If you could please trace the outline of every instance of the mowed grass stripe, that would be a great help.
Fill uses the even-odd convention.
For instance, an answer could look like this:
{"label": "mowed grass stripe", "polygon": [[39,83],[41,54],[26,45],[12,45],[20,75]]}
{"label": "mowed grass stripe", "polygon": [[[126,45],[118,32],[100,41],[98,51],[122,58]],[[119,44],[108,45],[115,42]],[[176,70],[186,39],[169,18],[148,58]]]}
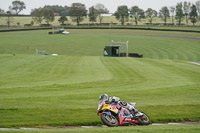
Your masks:
{"label": "mowed grass stripe", "polygon": [[[48,35],[48,30],[44,31],[31,31],[8,33],[0,33],[0,41],[1,39],[0,52],[2,54],[35,54],[35,49],[44,50],[48,53],[56,53],[60,55],[79,56],[102,56],[103,52],[103,48],[107,45],[110,45],[110,40],[121,41],[129,41],[129,52],[139,53],[144,55],[144,58],[164,59],[181,60],[199,61],[200,54],[197,49],[200,49],[199,40],[186,39],[180,38],[176,38],[172,36],[178,36],[178,32],[160,32],[156,31],[154,32],[150,31],[120,30],[82,30],[84,29],[75,30],[72,29],[68,31],[72,32],[69,36],[63,35]],[[199,36],[198,34],[180,33],[179,37],[180,36]],[[169,34],[174,38],[170,38],[170,36],[165,37],[165,35],[169,35]],[[151,35],[153,36],[148,36],[148,34]],[[164,35],[160,36],[157,35]]]}
{"label": "mowed grass stripe", "polygon": [[[6,87],[6,88],[11,87],[17,87],[30,86],[31,83],[33,87],[34,86],[40,86],[58,84],[70,84],[75,83],[88,82],[102,80],[108,80],[112,77],[111,76],[109,72],[103,64],[101,63],[100,58],[92,57],[73,57],[61,56],[57,57],[45,56],[19,56],[21,55],[13,57],[8,55],[8,59],[11,61],[6,63],[5,58],[1,60],[4,64],[2,67],[1,75],[2,81],[6,82],[8,83],[3,84],[3,82],[0,86],[1,88]],[[15,62],[11,65],[10,62]],[[104,76],[102,79],[102,75]],[[98,68],[95,67],[98,66]],[[12,82],[12,84],[9,83]]]}
{"label": "mowed grass stripe", "polygon": [[[111,58],[106,58],[106,62],[110,64],[104,65],[110,70],[110,74],[112,74],[112,79],[107,82],[113,81],[111,82],[116,81],[116,83],[112,86],[117,86],[117,82],[119,82],[118,84],[120,84],[126,81],[124,84],[128,85],[130,84],[134,84],[138,83],[139,84],[148,80],[148,81],[152,82],[152,80],[156,80],[156,82],[163,81],[167,81],[171,79],[173,80],[175,78],[181,82],[186,84],[190,84],[190,82],[187,77],[186,79],[182,78],[186,75],[182,75],[186,73],[184,69],[184,71],[178,67],[176,70],[173,66],[169,67],[171,65],[167,64],[161,64],[165,61],[161,62],[157,62],[150,60],[140,60],[138,61],[128,57],[129,61],[127,63],[127,59],[121,58],[123,59]],[[43,80],[48,80],[55,76],[53,72],[48,74],[52,76],[46,76]],[[97,81],[98,78],[102,79],[106,79],[107,75],[102,75],[99,77],[95,77]],[[94,72],[93,70],[93,73],[89,73],[89,75],[93,75],[99,72],[95,70],[97,70],[96,67]],[[75,78],[79,74],[74,73]],[[63,79],[64,81],[68,77],[60,77],[65,79]],[[60,67],[60,69],[64,69],[65,71],[65,67]],[[170,61],[166,60],[168,64],[169,62]],[[181,75],[179,74],[177,73],[181,72]],[[28,78],[31,75],[27,75]],[[54,79],[56,80],[60,80],[62,79]],[[76,66],[74,63],[75,66],[72,66],[72,68]],[[104,59],[105,58],[101,58],[101,60]],[[170,83],[173,83],[173,82],[170,81]],[[175,83],[179,83],[180,82],[175,82]],[[18,75],[19,77],[22,75]],[[102,81],[103,83],[106,81]],[[48,85],[52,85],[52,82],[51,84]],[[58,71],[54,70],[56,71],[55,73]],[[62,83],[65,84],[65,83],[66,82]],[[46,84],[43,85],[46,86]],[[39,66],[42,67],[44,66]],[[144,66],[146,67],[141,67]]]}
{"label": "mowed grass stripe", "polygon": [[[156,38],[155,41],[152,39],[148,37],[146,37],[146,43],[140,43],[142,42],[134,43],[135,50],[137,47],[138,51],[142,51],[142,52],[138,52],[141,53],[143,52],[143,54],[145,58],[163,59],[182,60],[199,60],[199,54],[195,46],[198,46],[198,41],[193,40],[177,39],[172,38],[171,40],[170,37],[167,41],[167,38],[164,42],[163,38],[158,37],[154,37]],[[142,38],[141,39],[142,41]],[[142,44],[144,45],[141,45]]]}

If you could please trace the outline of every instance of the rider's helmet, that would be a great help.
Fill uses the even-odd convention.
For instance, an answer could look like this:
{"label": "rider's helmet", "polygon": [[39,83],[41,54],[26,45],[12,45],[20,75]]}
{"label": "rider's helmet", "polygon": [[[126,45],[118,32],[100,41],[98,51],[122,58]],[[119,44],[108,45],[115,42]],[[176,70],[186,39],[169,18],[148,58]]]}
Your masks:
{"label": "rider's helmet", "polygon": [[109,98],[109,101],[112,102],[119,102],[120,100],[120,98],[118,97],[113,96]]}
{"label": "rider's helmet", "polygon": [[104,100],[108,100],[109,98],[110,97],[106,94],[102,94],[99,98],[99,101]]}

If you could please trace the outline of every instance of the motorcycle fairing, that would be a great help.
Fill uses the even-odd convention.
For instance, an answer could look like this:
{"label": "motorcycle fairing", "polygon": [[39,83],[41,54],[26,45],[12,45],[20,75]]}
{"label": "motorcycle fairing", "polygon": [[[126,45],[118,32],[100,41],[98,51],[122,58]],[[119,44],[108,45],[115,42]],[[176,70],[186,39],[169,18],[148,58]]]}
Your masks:
{"label": "motorcycle fairing", "polygon": [[110,116],[111,115],[110,112],[106,112],[108,111],[104,112],[107,116]]}
{"label": "motorcycle fairing", "polygon": [[[132,120],[130,117],[130,113],[131,115],[130,111],[124,108],[121,108],[121,109],[118,114],[120,115],[118,115],[119,121],[119,125],[122,125],[128,122],[134,123],[138,123],[138,121],[136,120]],[[126,111],[128,114],[127,116],[125,113]]]}

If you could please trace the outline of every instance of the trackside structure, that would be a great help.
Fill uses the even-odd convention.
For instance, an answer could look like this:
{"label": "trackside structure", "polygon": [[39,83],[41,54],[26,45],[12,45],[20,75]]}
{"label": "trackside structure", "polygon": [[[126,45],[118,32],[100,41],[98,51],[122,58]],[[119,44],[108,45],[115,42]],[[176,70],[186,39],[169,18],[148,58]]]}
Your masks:
{"label": "trackside structure", "polygon": [[111,45],[109,46],[105,46],[104,51],[104,56],[115,57],[137,57],[142,58],[143,56],[143,55],[136,53],[128,53],[128,41],[125,42],[117,41],[112,40],[111,43]]}
{"label": "trackside structure", "polygon": [[69,34],[71,33],[67,31],[66,32],[64,28],[60,28],[54,27],[52,28],[53,32],[49,32],[49,34]]}
{"label": "trackside structure", "polygon": [[122,52],[121,46],[124,45],[125,47],[125,52],[126,50],[125,55],[127,58],[128,56],[128,41],[124,42],[118,41],[119,42],[115,42],[113,39],[111,42],[111,46],[106,46],[104,49],[104,56],[107,56],[118,57],[122,56],[121,50]]}

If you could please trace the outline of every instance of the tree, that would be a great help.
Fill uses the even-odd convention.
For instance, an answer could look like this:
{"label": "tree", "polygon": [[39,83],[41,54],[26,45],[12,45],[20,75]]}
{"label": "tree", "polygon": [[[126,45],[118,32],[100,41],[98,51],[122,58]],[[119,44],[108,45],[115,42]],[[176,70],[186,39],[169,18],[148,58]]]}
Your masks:
{"label": "tree", "polygon": [[157,12],[154,10],[150,8],[148,8],[147,11],[145,11],[146,16],[148,19],[150,23],[151,24],[152,24],[153,18],[156,17],[157,17]]}
{"label": "tree", "polygon": [[32,21],[30,23],[32,27],[34,25],[34,21]]}
{"label": "tree", "polygon": [[0,9],[0,16],[6,13],[4,11],[3,9]]}
{"label": "tree", "polygon": [[182,2],[178,3],[177,2],[176,9],[176,18],[180,27],[182,20],[184,16],[183,11],[183,6]]}
{"label": "tree", "polygon": [[133,17],[134,17],[135,23],[137,26],[138,22],[138,21],[140,21],[140,19],[145,17],[144,12],[144,11],[137,6],[133,6],[132,8],[131,6],[130,12],[130,16]]}
{"label": "tree", "polygon": [[61,16],[58,20],[60,24],[61,22],[61,25],[64,25],[65,22],[68,21],[67,17],[66,16]]}
{"label": "tree", "polygon": [[12,4],[12,10],[14,10],[16,14],[18,14],[24,9],[26,9],[25,3],[22,1],[21,1],[15,0],[17,1],[13,1]]}
{"label": "tree", "polygon": [[59,14],[61,15],[59,16],[69,16],[70,14],[69,13],[70,7],[66,6],[64,6],[62,12],[61,10]]}
{"label": "tree", "polygon": [[172,23],[174,24],[174,20],[175,12],[176,8],[173,6],[171,6],[170,9],[170,11],[172,19]]}
{"label": "tree", "polygon": [[87,16],[87,11],[85,5],[80,3],[73,3],[71,7],[70,8],[69,13],[71,17],[72,21],[77,22],[77,25],[79,25],[81,21],[83,21],[85,16]]}
{"label": "tree", "polygon": [[163,6],[159,12],[159,16],[163,19],[165,25],[166,25],[167,19],[169,16],[170,18],[169,10],[166,6],[164,8]]}
{"label": "tree", "polygon": [[186,17],[186,22],[188,26],[188,16],[190,12],[191,7],[191,3],[190,2],[186,2],[186,0],[183,5],[183,9],[185,17]]}
{"label": "tree", "polygon": [[69,8],[71,7],[66,6],[62,7],[62,6],[55,5],[49,6],[51,5],[48,5],[43,8],[47,8],[46,7],[51,9],[52,11],[60,16],[69,16]]}
{"label": "tree", "polygon": [[10,26],[10,24],[13,23],[14,20],[10,11],[7,11],[6,14],[7,17],[6,22],[8,26],[9,28]]}
{"label": "tree", "polygon": [[197,11],[200,16],[200,1],[197,1],[196,4]]}
{"label": "tree", "polygon": [[100,25],[102,22],[103,18],[102,14],[106,14],[110,12],[109,11],[103,4],[97,4],[96,3],[95,8],[97,10],[98,18],[99,16]]}
{"label": "tree", "polygon": [[37,8],[39,9],[33,9],[31,13],[32,14],[32,18],[34,21],[35,22],[40,24],[40,26],[44,18],[42,11],[42,8]]}
{"label": "tree", "polygon": [[129,15],[128,11],[128,7],[125,5],[121,6],[118,6],[118,8],[114,15],[115,15],[116,19],[117,19],[122,23],[120,24],[124,25],[124,22],[128,21],[128,17]]}
{"label": "tree", "polygon": [[53,11],[49,8],[46,8],[46,7],[42,9],[42,12],[43,18],[48,25],[50,23],[48,22],[53,22],[55,18],[54,15]]}
{"label": "tree", "polygon": [[13,11],[12,6],[10,6],[9,5],[8,10],[10,13],[11,14],[15,14]]}
{"label": "tree", "polygon": [[189,13],[191,22],[193,23],[193,26],[197,21],[197,15],[198,17],[197,11],[197,7],[194,5],[192,5],[191,8],[191,12]]}
{"label": "tree", "polygon": [[54,21],[55,18],[54,15],[53,11],[49,8],[45,7],[43,8],[33,9],[31,12],[32,18],[34,21],[35,22],[40,24],[40,26],[42,22],[44,19],[47,24],[49,24],[49,23]]}
{"label": "tree", "polygon": [[97,19],[98,14],[97,10],[93,7],[95,6],[93,6],[89,8],[89,16],[88,14],[89,18],[89,21],[93,22],[91,23],[96,22],[96,17]]}

